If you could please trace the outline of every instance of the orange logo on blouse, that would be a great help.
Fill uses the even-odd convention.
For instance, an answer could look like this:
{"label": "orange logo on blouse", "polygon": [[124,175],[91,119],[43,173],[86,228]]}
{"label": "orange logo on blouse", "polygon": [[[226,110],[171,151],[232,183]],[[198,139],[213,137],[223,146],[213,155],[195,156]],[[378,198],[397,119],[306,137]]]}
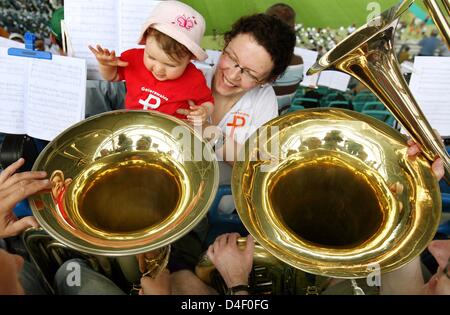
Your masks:
{"label": "orange logo on blouse", "polygon": [[231,127],[231,132],[230,134],[231,138],[234,138],[234,134],[236,127],[242,127],[246,124],[246,120],[244,116],[239,115],[235,114],[233,117],[233,121],[232,122],[227,124],[227,126]]}

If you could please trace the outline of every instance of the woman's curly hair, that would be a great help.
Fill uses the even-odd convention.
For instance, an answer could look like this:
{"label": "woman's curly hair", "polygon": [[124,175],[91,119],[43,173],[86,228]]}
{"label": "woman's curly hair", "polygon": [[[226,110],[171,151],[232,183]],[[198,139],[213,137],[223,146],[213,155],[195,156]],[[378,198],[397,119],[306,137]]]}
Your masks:
{"label": "woman's curly hair", "polygon": [[290,64],[296,42],[296,37],[294,31],[285,23],[275,17],[264,14],[257,14],[241,18],[233,24],[232,29],[224,34],[225,48],[233,38],[240,34],[248,34],[255,38],[258,44],[265,48],[265,49],[271,56],[274,66],[270,74],[268,81],[275,80],[279,75],[283,73],[289,64]]}

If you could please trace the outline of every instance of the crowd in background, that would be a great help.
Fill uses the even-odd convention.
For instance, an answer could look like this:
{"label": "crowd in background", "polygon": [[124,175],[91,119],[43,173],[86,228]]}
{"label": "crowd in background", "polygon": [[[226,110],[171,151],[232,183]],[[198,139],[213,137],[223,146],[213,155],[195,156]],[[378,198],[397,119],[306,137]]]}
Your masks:
{"label": "crowd in background", "polygon": [[[42,50],[50,50],[51,44],[49,39],[51,31],[48,24],[52,13],[63,5],[63,0],[0,0],[0,36],[17,40],[22,42],[25,32],[29,31],[35,33],[37,40],[37,49]],[[433,24],[429,24],[430,17],[428,16],[424,19],[420,19],[410,12],[404,14],[401,18],[396,30],[396,50],[399,54],[405,51],[407,46],[408,56],[404,52],[402,60],[403,62],[406,56],[410,57],[406,60],[412,60],[414,56],[419,54],[422,47],[421,43],[423,39],[430,38],[436,29]],[[336,28],[307,26],[300,23],[296,23],[295,28],[297,39],[297,47],[305,48],[315,50],[319,52],[319,57],[332,48],[343,39],[358,28],[354,23],[350,25]],[[440,41],[433,52],[433,55],[446,56],[450,55],[448,48]],[[216,39],[221,36],[214,30],[212,36]],[[209,49],[212,47],[205,47],[203,48]]]}

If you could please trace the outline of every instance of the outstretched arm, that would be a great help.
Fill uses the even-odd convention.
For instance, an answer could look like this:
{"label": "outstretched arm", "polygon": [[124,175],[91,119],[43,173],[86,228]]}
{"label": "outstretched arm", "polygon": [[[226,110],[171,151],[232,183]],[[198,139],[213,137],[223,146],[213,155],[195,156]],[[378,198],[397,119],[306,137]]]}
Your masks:
{"label": "outstretched arm", "polygon": [[99,69],[102,76],[105,80],[112,81],[118,81],[119,79],[118,71],[118,67],[126,67],[129,63],[119,59],[116,55],[114,49],[110,52],[107,48],[103,48],[99,45],[97,45],[95,50],[92,46],[88,46],[91,51],[95,56],[99,64]]}

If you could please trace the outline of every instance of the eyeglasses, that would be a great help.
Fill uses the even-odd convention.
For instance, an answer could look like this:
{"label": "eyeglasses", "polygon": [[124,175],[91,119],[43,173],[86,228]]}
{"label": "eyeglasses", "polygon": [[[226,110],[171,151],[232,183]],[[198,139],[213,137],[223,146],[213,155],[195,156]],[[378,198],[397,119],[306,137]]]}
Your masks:
{"label": "eyeglasses", "polygon": [[229,51],[225,48],[223,51],[224,60],[231,66],[236,67],[240,69],[241,77],[243,79],[248,82],[260,84],[265,79],[258,79],[258,78],[249,72],[252,71],[248,69],[240,66],[238,62],[236,57],[233,57]]}

